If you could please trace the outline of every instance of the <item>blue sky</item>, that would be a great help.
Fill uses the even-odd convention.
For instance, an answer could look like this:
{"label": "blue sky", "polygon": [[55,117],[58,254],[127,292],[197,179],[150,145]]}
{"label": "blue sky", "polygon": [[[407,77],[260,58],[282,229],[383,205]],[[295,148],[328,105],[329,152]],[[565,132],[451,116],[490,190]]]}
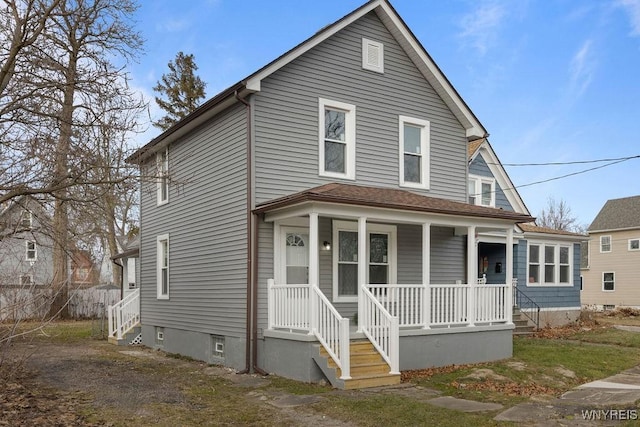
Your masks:
{"label": "blue sky", "polygon": [[[491,143],[503,164],[566,162],[640,155],[637,132],[640,122],[640,0],[530,0],[470,0],[436,1],[392,0],[392,4],[489,132]],[[138,27],[146,41],[145,54],[130,68],[134,86],[152,100],[154,86],[178,51],[194,54],[201,78],[206,81],[208,97],[235,83],[362,4],[365,0],[330,0],[318,1],[286,0],[262,1],[195,0],[181,2],[170,0],[141,0],[141,7],[137,15]],[[548,197],[565,200],[580,223],[589,224],[607,199],[640,195],[640,181],[634,172],[640,168],[640,159],[633,159],[594,171],[536,185],[524,185],[584,170],[605,163],[505,168],[532,213],[536,215],[546,206]],[[138,139],[142,144],[160,132],[152,127]],[[157,118],[162,114],[151,101],[151,116]]]}

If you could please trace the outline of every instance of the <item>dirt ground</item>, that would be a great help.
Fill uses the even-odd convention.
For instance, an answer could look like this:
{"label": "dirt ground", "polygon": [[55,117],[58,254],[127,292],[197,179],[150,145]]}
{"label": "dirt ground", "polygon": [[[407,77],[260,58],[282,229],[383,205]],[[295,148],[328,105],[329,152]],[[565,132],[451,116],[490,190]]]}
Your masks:
{"label": "dirt ground", "polygon": [[22,368],[12,367],[0,377],[0,426],[155,425],[334,425],[339,426],[348,424],[325,416],[310,409],[308,404],[323,398],[319,395],[297,397],[268,386],[271,380],[251,375],[238,375],[227,369],[173,357],[142,347],[117,347],[102,341],[91,340],[71,343],[14,343],[8,354],[9,359],[18,360],[26,359]]}

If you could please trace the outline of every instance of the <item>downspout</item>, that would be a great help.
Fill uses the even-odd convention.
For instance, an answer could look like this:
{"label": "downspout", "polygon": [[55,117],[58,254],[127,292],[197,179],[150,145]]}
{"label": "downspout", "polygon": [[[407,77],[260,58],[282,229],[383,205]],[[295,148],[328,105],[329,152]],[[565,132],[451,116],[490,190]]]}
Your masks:
{"label": "downspout", "polygon": [[257,271],[257,249],[254,244],[254,235],[257,235],[257,228],[254,223],[253,206],[253,192],[252,131],[251,108],[250,103],[240,96],[236,90],[234,94],[236,99],[246,106],[246,144],[247,172],[246,177],[247,199],[246,213],[247,229],[247,267],[246,271],[247,277],[246,302],[246,328],[245,365],[245,369],[239,373],[248,373],[257,372],[261,374],[266,374],[256,366],[257,354],[257,275],[253,273]]}

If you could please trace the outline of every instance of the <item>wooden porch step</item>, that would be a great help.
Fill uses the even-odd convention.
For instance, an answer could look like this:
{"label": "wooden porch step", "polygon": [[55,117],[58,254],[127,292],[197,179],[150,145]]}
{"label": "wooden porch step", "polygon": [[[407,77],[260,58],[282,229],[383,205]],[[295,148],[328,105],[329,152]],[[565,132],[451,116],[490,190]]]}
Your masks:
{"label": "wooden porch step", "polygon": [[[341,371],[337,366],[334,360],[329,356],[324,347],[320,346],[319,350],[319,354],[324,363],[319,365],[331,383],[336,387],[344,389],[355,389],[399,384],[401,379],[399,374],[393,375],[389,374],[390,368],[372,344],[367,340],[351,341],[350,346],[350,371],[351,379],[347,380],[340,380]],[[325,371],[322,365],[326,366],[329,371]]]}

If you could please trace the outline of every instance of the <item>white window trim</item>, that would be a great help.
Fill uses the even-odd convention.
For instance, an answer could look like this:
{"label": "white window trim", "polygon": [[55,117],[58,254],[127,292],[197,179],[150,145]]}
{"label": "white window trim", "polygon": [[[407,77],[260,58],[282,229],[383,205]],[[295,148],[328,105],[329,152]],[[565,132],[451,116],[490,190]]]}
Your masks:
{"label": "white window trim", "polygon": [[[367,70],[374,71],[380,73],[384,73],[384,47],[383,43],[374,41],[369,39],[363,38],[362,41],[362,68]],[[378,56],[378,66],[371,64],[367,61],[368,57],[368,46],[373,46],[378,48],[379,55]]]}
{"label": "white window trim", "polygon": [[[37,261],[37,244],[35,241],[31,241],[27,240],[26,242],[25,240],[25,260],[28,261]],[[33,244],[33,250],[29,250],[29,244]],[[30,258],[29,253],[30,251],[33,252],[34,256]]]}
{"label": "white window trim", "polygon": [[[608,253],[612,252],[612,240],[611,235],[604,235],[599,237],[599,247],[600,253]],[[609,239],[609,250],[607,251],[603,251],[602,248],[602,242],[603,238],[605,238],[608,237]]]}
{"label": "white window trim", "polygon": [[[430,163],[430,121],[399,115],[399,186],[406,187],[424,189],[429,189]],[[421,176],[421,183],[409,182],[405,182],[404,173],[404,124],[416,126],[421,128],[420,138]]]}
{"label": "white window trim", "polygon": [[[475,184],[474,194],[475,200],[475,205],[480,206],[491,207],[495,207],[496,199],[496,192],[495,188],[496,184],[496,180],[491,177],[486,177],[477,175],[469,174],[469,180],[473,180]],[[491,185],[491,200],[489,205],[482,204],[482,183],[487,183]]]}
{"label": "white window trim", "polygon": [[[166,148],[157,153],[156,154],[156,170],[157,176],[156,180],[157,194],[157,206],[164,205],[169,202],[169,182],[168,178],[169,168],[169,151],[167,146]],[[162,200],[162,195],[163,185],[166,193],[166,198]],[[167,156],[163,166],[162,163],[162,158],[163,152]]]}
{"label": "white window trim", "polygon": [[[170,247],[169,234],[165,234],[157,236],[157,261],[156,259],[157,267],[156,273],[157,283],[157,299],[169,299],[170,291]],[[162,260],[163,256],[162,249],[162,242],[167,241],[167,255],[166,253],[167,261],[167,294],[162,294]]]}
{"label": "white window trim", "polygon": [[[538,241],[529,241],[527,247],[526,272],[527,281],[526,286],[529,287],[574,287],[574,271],[573,244],[567,244]],[[554,277],[556,281],[553,283],[548,283],[544,282],[545,265],[544,248],[546,246],[554,246]],[[539,255],[539,280],[542,279],[542,282],[529,282],[530,273],[529,269],[530,265],[530,249],[532,245],[538,246],[540,248]],[[569,283],[560,283],[560,247],[567,247],[569,250]]]}
{"label": "white window trim", "polygon": [[[356,116],[356,109],[355,105],[319,98],[319,175],[326,177],[353,180],[356,178]],[[338,173],[330,171],[325,171],[325,152],[324,148],[325,138],[325,108],[331,108],[343,111],[345,112],[345,173]]]}
{"label": "white window trim", "polygon": [[[603,271],[602,274],[602,278],[601,282],[602,286],[602,292],[615,292],[615,285],[616,283],[615,272],[611,271]],[[606,274],[609,273],[613,274],[613,289],[611,290],[605,290],[604,285],[605,284],[604,275]]]}
{"label": "white window trim", "polygon": [[[357,295],[351,296],[340,296],[338,290],[338,267],[339,245],[339,231],[358,232],[358,223],[355,221],[343,221],[333,220],[333,232],[332,236],[333,246],[332,250],[333,254],[332,266],[333,278],[333,293],[332,297],[334,302],[357,302]],[[388,261],[389,269],[389,280],[390,284],[397,284],[397,227],[393,225],[371,223],[367,223],[367,244],[366,253],[368,258],[369,254],[369,235],[373,233],[384,233],[389,235]],[[369,262],[367,258],[367,273],[366,283],[368,283]]]}
{"label": "white window trim", "polygon": [[[640,238],[630,238],[632,239],[628,239],[628,251],[640,251]],[[631,242],[633,241],[639,241],[639,248],[635,249],[631,248]]]}

